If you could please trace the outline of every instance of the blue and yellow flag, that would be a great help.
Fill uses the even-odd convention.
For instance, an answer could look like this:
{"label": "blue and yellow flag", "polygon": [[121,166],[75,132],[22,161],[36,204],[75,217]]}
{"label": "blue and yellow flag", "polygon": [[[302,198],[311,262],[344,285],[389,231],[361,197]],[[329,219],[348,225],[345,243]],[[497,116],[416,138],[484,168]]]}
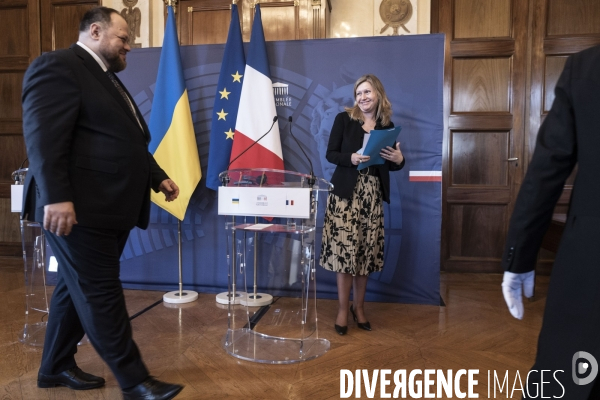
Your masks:
{"label": "blue and yellow flag", "polygon": [[217,190],[220,185],[218,174],[228,169],[236,122],[245,66],[245,59],[237,5],[232,3],[231,18],[227,42],[225,48],[215,97],[212,117],[206,185],[210,189]]}
{"label": "blue and yellow flag", "polygon": [[149,126],[152,138],[148,148],[158,163],[172,180],[179,186],[180,192],[179,196],[174,202],[166,202],[164,194],[151,192],[151,198],[153,202],[182,221],[191,197],[202,176],[198,151],[182,66],[173,10],[171,6],[168,6],[168,17],[160,59]]}

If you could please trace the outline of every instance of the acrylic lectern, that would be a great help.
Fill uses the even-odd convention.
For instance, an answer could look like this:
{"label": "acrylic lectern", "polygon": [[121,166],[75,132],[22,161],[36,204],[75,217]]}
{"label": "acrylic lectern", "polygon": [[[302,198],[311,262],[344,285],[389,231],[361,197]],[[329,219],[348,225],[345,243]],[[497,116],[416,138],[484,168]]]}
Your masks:
{"label": "acrylic lectern", "polygon": [[[24,267],[25,289],[25,322],[23,330],[19,336],[19,341],[25,344],[33,346],[43,346],[44,342],[50,298],[53,290],[49,285],[56,280],[56,270],[50,260],[52,253],[46,242],[40,223],[26,220],[20,220]],[[12,173],[14,184],[11,188],[11,212],[21,212],[23,195],[23,186],[29,168],[22,168]]]}
{"label": "acrylic lectern", "polygon": [[220,176],[222,184],[218,193],[218,213],[225,218],[225,233],[227,237],[227,257],[229,272],[228,291],[225,298],[228,306],[228,329],[223,341],[225,351],[235,357],[250,361],[275,364],[289,364],[313,359],[327,352],[330,345],[327,339],[319,338],[317,323],[315,245],[316,219],[319,193],[331,191],[332,185],[323,179],[297,172],[266,169],[237,169],[223,172]]}

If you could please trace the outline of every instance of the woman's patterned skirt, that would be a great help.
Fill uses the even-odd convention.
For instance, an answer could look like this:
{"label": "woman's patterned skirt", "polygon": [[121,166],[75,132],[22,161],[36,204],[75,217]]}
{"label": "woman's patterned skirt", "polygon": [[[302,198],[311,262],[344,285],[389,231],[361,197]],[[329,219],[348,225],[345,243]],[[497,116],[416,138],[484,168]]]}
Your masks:
{"label": "woman's patterned skirt", "polygon": [[382,270],[384,253],[384,220],[382,198],[379,177],[359,174],[352,197],[348,200],[339,197],[331,193],[328,198],[323,231],[320,262],[323,268],[336,272],[346,273],[354,275],[365,275]]}

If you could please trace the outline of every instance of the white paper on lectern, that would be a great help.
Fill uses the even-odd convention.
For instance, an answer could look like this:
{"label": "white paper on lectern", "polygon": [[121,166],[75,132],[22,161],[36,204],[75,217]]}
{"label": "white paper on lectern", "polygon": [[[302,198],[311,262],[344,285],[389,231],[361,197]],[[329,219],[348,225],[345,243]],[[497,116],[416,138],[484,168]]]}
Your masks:
{"label": "white paper on lectern", "polygon": [[256,224],[246,227],[246,229],[251,230],[262,230],[272,226],[274,224]]}
{"label": "white paper on lectern", "polygon": [[311,195],[310,188],[284,187],[251,187],[244,186],[240,187],[234,186],[229,187],[221,186],[218,191],[218,215],[246,216],[257,216],[310,219],[311,201]]}
{"label": "white paper on lectern", "polygon": [[19,214],[22,210],[23,192],[24,186],[22,185],[11,185],[11,212],[19,212]]}

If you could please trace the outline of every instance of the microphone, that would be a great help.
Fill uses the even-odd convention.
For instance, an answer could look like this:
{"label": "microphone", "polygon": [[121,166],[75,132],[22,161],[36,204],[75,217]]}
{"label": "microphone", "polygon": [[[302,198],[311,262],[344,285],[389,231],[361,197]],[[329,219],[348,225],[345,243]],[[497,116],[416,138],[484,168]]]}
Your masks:
{"label": "microphone", "polygon": [[310,165],[310,177],[308,181],[309,184],[311,188],[315,183],[316,179],[313,172],[313,165],[311,159],[308,157],[300,143],[295,137],[293,134],[292,129],[292,116],[288,117],[289,124],[289,128],[290,134],[296,142],[301,150],[305,157],[308,161]]}
{"label": "microphone", "polygon": [[255,145],[269,133],[272,129],[274,125],[277,121],[278,120],[278,116],[274,116],[272,124],[268,131],[259,138],[256,140],[249,146],[237,156],[228,164],[228,171],[231,164],[232,164],[244,154]]}

